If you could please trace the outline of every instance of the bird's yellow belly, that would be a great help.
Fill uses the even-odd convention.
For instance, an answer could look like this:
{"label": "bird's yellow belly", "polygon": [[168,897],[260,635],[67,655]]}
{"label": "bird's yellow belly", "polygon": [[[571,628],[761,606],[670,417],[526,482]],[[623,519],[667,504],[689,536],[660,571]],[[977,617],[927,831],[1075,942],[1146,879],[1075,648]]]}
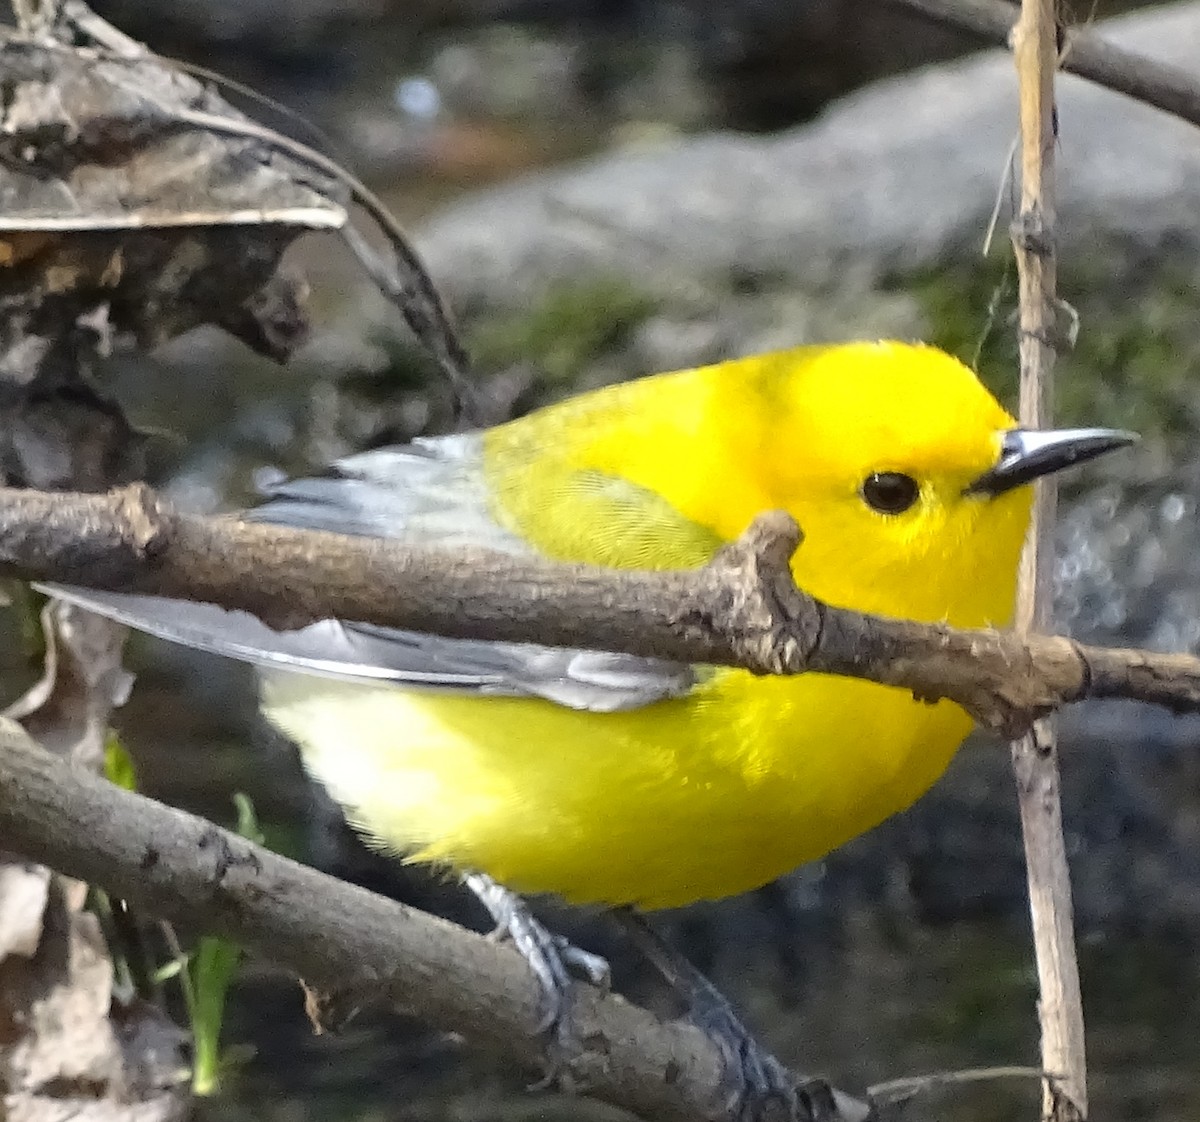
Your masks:
{"label": "bird's yellow belly", "polygon": [[436,694],[267,671],[262,677],[265,715],[300,745],[306,766],[344,808],[350,820],[383,847],[418,861],[487,873],[518,892],[555,892],[571,901],[665,907],[746,891],[825,853],[914,802],[941,774],[972,724],[964,712],[948,702],[927,705],[898,690],[859,681],[815,675],[764,680],[739,671],[720,671],[688,697],[617,714],[583,713],[538,700]]}

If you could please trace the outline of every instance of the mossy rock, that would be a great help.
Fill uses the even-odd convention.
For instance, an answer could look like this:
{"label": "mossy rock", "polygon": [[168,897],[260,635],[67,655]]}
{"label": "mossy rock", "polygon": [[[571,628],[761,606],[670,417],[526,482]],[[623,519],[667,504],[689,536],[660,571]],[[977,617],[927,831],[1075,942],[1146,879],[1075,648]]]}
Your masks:
{"label": "mossy rock", "polygon": [[[1057,288],[1071,308],[1063,313],[1064,333],[1077,316],[1074,349],[1065,349],[1057,368],[1055,415],[1063,425],[1107,425],[1135,429],[1148,441],[1160,441],[1170,449],[1181,449],[1200,429],[1200,409],[1195,388],[1195,371],[1200,354],[1200,320],[1196,315],[1194,278],[1182,262],[1158,263],[1152,273],[1098,257],[1094,262],[1066,261],[1061,269]],[[917,298],[927,322],[926,338],[971,365],[1005,403],[1015,404],[1018,362],[1015,322],[1017,311],[1017,278],[1012,258],[1006,251],[987,259],[962,258],[936,270],[889,278],[888,287],[909,291]]]}

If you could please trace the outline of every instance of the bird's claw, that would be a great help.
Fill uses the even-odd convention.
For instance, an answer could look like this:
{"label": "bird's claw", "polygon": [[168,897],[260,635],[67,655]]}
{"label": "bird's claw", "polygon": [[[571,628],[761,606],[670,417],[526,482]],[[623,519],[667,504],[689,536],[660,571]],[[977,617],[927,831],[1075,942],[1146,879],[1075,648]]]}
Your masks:
{"label": "bird's claw", "polygon": [[607,994],[611,989],[611,968],[609,962],[603,957],[572,944],[565,936],[554,933],[551,937],[562,961],[578,976],[582,977],[590,984]]}
{"label": "bird's claw", "polygon": [[829,1083],[819,1079],[799,1079],[756,1042],[726,999],[712,982],[662,937],[644,917],[629,908],[617,913],[627,930],[678,995],[686,1002],[688,1019],[704,1032],[721,1054],[724,1084],[728,1093],[728,1116],[731,1122],[837,1122],[842,1116]]}
{"label": "bird's claw", "polygon": [[798,1079],[777,1059],[758,1044],[720,993],[710,986],[695,991],[689,1017],[716,1045],[722,1056],[724,1075],[729,1095],[729,1117],[735,1122],[828,1122],[840,1117],[830,1084],[820,1079]]}
{"label": "bird's claw", "polygon": [[554,1031],[559,1036],[568,1029],[571,995],[572,971],[586,978],[590,983],[607,991],[611,983],[611,972],[608,962],[599,956],[575,946],[564,936],[549,931],[523,906],[510,917],[507,933],[538,978],[547,1006],[538,1027],[539,1034]]}
{"label": "bird's claw", "polygon": [[496,924],[491,938],[510,938],[537,978],[541,989],[545,1008],[537,1032],[550,1036],[546,1076],[530,1089],[543,1089],[557,1082],[565,1065],[582,1049],[571,1022],[572,971],[607,992],[612,981],[609,963],[600,956],[577,947],[563,936],[550,932],[531,912],[524,900],[484,874],[469,874],[463,878],[466,885],[486,907]]}

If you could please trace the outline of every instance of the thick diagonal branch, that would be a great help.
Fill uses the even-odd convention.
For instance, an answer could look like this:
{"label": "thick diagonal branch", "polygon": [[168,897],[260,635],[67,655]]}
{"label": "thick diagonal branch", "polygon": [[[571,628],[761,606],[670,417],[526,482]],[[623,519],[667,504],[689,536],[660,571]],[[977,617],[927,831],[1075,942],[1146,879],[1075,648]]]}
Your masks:
{"label": "thick diagonal branch", "polygon": [[[0,718],[0,833],[6,848],[106,890],[146,911],[199,931],[222,935],[299,974],[314,999],[334,1001],[341,1007],[379,1003],[417,1014],[430,1023],[534,1068],[541,1062],[541,991],[532,973],[512,948],[285,859],[198,818],[121,789],[40,749],[12,722]],[[571,1007],[584,1052],[571,1062],[570,1076],[593,1097],[617,1104],[647,1119],[717,1122],[728,1117],[718,1053],[701,1031],[685,1023],[661,1023],[652,1013],[583,985]],[[866,1104],[835,1091],[836,1122],[865,1122]]]}
{"label": "thick diagonal branch", "polygon": [[1063,704],[1090,698],[1130,698],[1180,711],[1200,711],[1200,658],[1085,646],[1066,639],[963,630],[864,615],[822,604],[795,588],[788,562],[801,537],[793,521],[783,513],[766,513],[704,569],[676,572],[619,571],[473,550],[441,550],[180,513],[145,486],[136,485],[97,496],[0,489],[0,574],[107,589],[195,599],[252,612],[278,628],[292,628],[331,616],[455,637],[564,645],[785,674],[815,671],[863,678],[907,689],[925,700],[956,700],[982,724],[1012,737]]}

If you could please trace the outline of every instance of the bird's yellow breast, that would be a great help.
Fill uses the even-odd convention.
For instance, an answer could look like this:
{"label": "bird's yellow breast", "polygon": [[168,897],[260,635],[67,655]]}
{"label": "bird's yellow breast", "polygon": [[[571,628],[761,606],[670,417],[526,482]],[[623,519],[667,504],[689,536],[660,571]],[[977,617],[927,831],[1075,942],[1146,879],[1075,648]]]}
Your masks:
{"label": "bird's yellow breast", "polygon": [[482,870],[520,892],[554,892],[572,901],[667,907],[748,890],[825,853],[910,804],[940,776],[971,723],[961,709],[948,703],[922,705],[902,691],[858,681],[814,675],[791,679],[761,679],[739,671],[719,672],[688,697],[628,712],[582,713],[539,700],[448,696],[270,672],[263,679],[263,702],[267,716],[301,744],[306,765],[368,834],[396,853],[461,870]]}

